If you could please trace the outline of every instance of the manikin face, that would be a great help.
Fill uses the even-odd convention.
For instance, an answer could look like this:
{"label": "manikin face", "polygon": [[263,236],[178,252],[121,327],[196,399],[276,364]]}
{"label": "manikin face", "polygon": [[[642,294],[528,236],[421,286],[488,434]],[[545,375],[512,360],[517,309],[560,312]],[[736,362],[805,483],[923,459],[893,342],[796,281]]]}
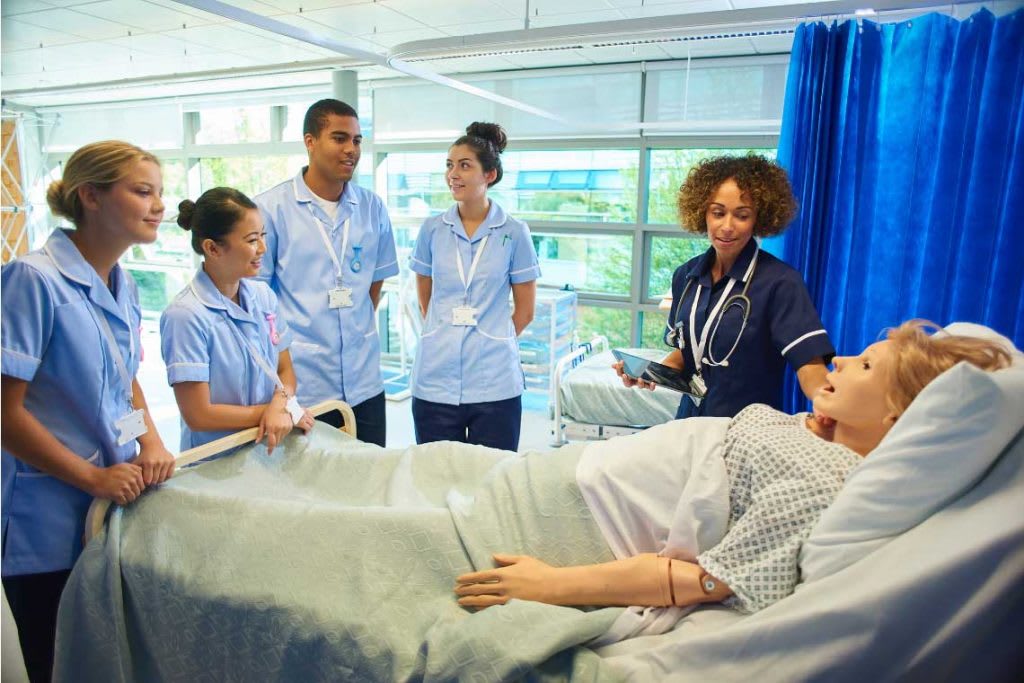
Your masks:
{"label": "manikin face", "polygon": [[723,182],[713,193],[706,213],[707,233],[710,241],[717,254],[724,262],[734,262],[752,237],[757,214],[749,195],[741,192],[735,181],[730,178]]}
{"label": "manikin face", "polygon": [[496,169],[485,173],[475,151],[468,145],[455,145],[449,151],[446,163],[446,179],[454,200],[462,202],[483,199],[486,195],[489,185],[497,176]]}
{"label": "manikin face", "polygon": [[830,417],[840,424],[853,428],[866,429],[875,429],[880,426],[890,427],[898,416],[893,413],[886,399],[891,385],[894,356],[893,343],[887,339],[870,345],[857,357],[836,356],[833,361],[833,370],[826,375],[827,385],[814,396],[815,412]]}
{"label": "manikin face", "polygon": [[81,189],[83,205],[93,224],[108,232],[111,240],[127,244],[150,243],[156,240],[158,229],[164,214],[162,175],[159,165],[152,161],[138,160],[131,163],[123,177],[108,188],[102,189],[87,185]]}
{"label": "manikin face", "polygon": [[361,156],[362,134],[358,119],[354,117],[329,114],[325,125],[316,138],[310,134],[303,136],[309,157],[309,165],[314,168],[321,177],[338,182],[345,183],[352,179]]}
{"label": "manikin face", "polygon": [[218,270],[226,277],[232,280],[255,276],[259,274],[261,259],[266,250],[264,239],[266,235],[260,213],[255,209],[247,209],[242,219],[237,222],[231,232],[219,243],[209,239],[203,241],[203,248],[208,262],[213,262]]}

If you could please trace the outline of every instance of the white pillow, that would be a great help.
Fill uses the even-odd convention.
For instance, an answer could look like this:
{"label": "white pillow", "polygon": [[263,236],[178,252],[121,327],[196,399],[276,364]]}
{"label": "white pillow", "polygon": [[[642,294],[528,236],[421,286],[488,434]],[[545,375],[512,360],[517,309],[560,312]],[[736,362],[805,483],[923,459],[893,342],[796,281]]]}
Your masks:
{"label": "white pillow", "polygon": [[924,520],[969,489],[995,461],[1013,437],[1024,428],[1024,361],[1009,340],[983,326],[957,322],[945,328],[949,333],[983,337],[1002,342],[1016,355],[1012,367],[989,373],[963,361],[936,378],[916,398],[875,450],[853,471],[833,504],[825,511],[801,548],[800,566],[804,583],[815,581],[845,568]]}

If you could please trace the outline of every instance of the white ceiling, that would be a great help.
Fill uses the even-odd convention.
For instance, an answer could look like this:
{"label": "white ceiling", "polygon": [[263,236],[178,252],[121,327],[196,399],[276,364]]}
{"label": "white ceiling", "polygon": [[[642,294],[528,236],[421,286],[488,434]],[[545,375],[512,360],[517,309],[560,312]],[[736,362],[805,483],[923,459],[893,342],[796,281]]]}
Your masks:
{"label": "white ceiling", "polygon": [[[16,102],[32,103],[34,91],[51,94],[54,88],[75,89],[89,83],[182,79],[182,75],[212,72],[247,74],[263,69],[311,70],[311,74],[294,76],[295,82],[328,81],[327,68],[346,65],[345,57],[327,49],[233,21],[168,0],[2,0],[0,73],[5,97],[13,93]],[[740,23],[747,9],[791,5],[795,24],[804,0],[442,0],[224,0],[229,4],[383,56],[403,43],[490,33],[719,11],[726,11]],[[788,51],[789,36],[773,36],[542,51],[439,59],[423,62],[428,68],[445,73],[659,60],[675,58]],[[379,67],[357,65],[365,79],[387,73]],[[818,0],[817,7],[832,4]]]}

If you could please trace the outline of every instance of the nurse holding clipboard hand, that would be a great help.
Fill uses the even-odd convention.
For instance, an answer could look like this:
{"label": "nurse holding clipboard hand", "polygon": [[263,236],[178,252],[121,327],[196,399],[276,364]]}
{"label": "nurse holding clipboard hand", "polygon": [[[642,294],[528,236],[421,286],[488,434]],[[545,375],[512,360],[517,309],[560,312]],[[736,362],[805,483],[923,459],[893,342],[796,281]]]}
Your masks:
{"label": "nurse holding clipboard hand", "polygon": [[265,250],[263,221],[254,202],[236,189],[220,187],[205,192],[196,203],[186,199],[179,204],[178,225],[192,233],[192,248],[205,259],[189,286],[179,293],[161,317],[162,353],[183,421],[181,445],[182,451],[249,427],[258,426],[257,442],[265,437],[268,453],[296,426],[308,432],[313,426],[313,417],[296,400],[296,380],[288,349],[292,335],[279,313],[277,298],[268,285],[256,279]]}
{"label": "nurse holding clipboard hand", "polygon": [[[684,230],[707,236],[711,248],[677,268],[672,279],[672,302],[664,341],[674,349],[660,362],[677,370],[691,392],[682,396],[676,417],[703,416],[732,417],[749,404],[762,403],[781,410],[786,365],[794,369],[802,391],[809,399],[826,384],[827,364],[836,353],[799,272],[760,248],[755,238],[782,234],[796,212],[796,201],[784,169],[762,156],[750,155],[737,157],[724,156],[707,159],[692,168],[679,192],[678,207]],[[628,386],[654,387],[651,383],[627,376],[620,361],[612,366]]]}
{"label": "nurse holding clipboard hand", "polygon": [[117,261],[132,245],[154,242],[164,213],[162,175],[158,160],[148,152],[126,142],[106,141],[84,146],[71,155],[64,167],[63,178],[50,184],[46,199],[53,213],[71,220],[75,228],[54,230],[43,247],[5,266],[2,271],[2,438],[2,471],[3,585],[15,619],[29,677],[33,681],[50,681],[58,602],[71,569],[81,551],[86,513],[94,496],[123,505],[133,501],[146,487],[161,483],[173,473],[174,457],[164,446],[149,415],[144,395],[135,377],[141,357],[141,314],[136,284]]}
{"label": "nurse holding clipboard hand", "polygon": [[[488,189],[502,179],[501,155],[508,139],[500,126],[490,123],[473,123],[448,151],[446,179],[456,203],[443,214],[430,218],[421,226],[409,267],[416,273],[419,304],[426,319],[413,368],[412,407],[417,443],[448,440],[512,450],[518,449],[524,379],[516,338],[533,319],[539,266],[528,225],[506,214],[502,207],[488,197]],[[510,291],[515,306],[509,308]]]}

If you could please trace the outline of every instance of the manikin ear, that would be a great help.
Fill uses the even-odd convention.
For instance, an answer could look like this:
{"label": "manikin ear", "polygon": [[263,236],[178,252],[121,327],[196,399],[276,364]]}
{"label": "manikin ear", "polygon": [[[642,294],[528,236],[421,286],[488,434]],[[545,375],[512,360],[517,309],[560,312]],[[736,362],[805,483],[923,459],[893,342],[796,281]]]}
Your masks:
{"label": "manikin ear", "polygon": [[883,425],[887,431],[892,428],[901,415],[891,412],[884,417],[882,421]]}

